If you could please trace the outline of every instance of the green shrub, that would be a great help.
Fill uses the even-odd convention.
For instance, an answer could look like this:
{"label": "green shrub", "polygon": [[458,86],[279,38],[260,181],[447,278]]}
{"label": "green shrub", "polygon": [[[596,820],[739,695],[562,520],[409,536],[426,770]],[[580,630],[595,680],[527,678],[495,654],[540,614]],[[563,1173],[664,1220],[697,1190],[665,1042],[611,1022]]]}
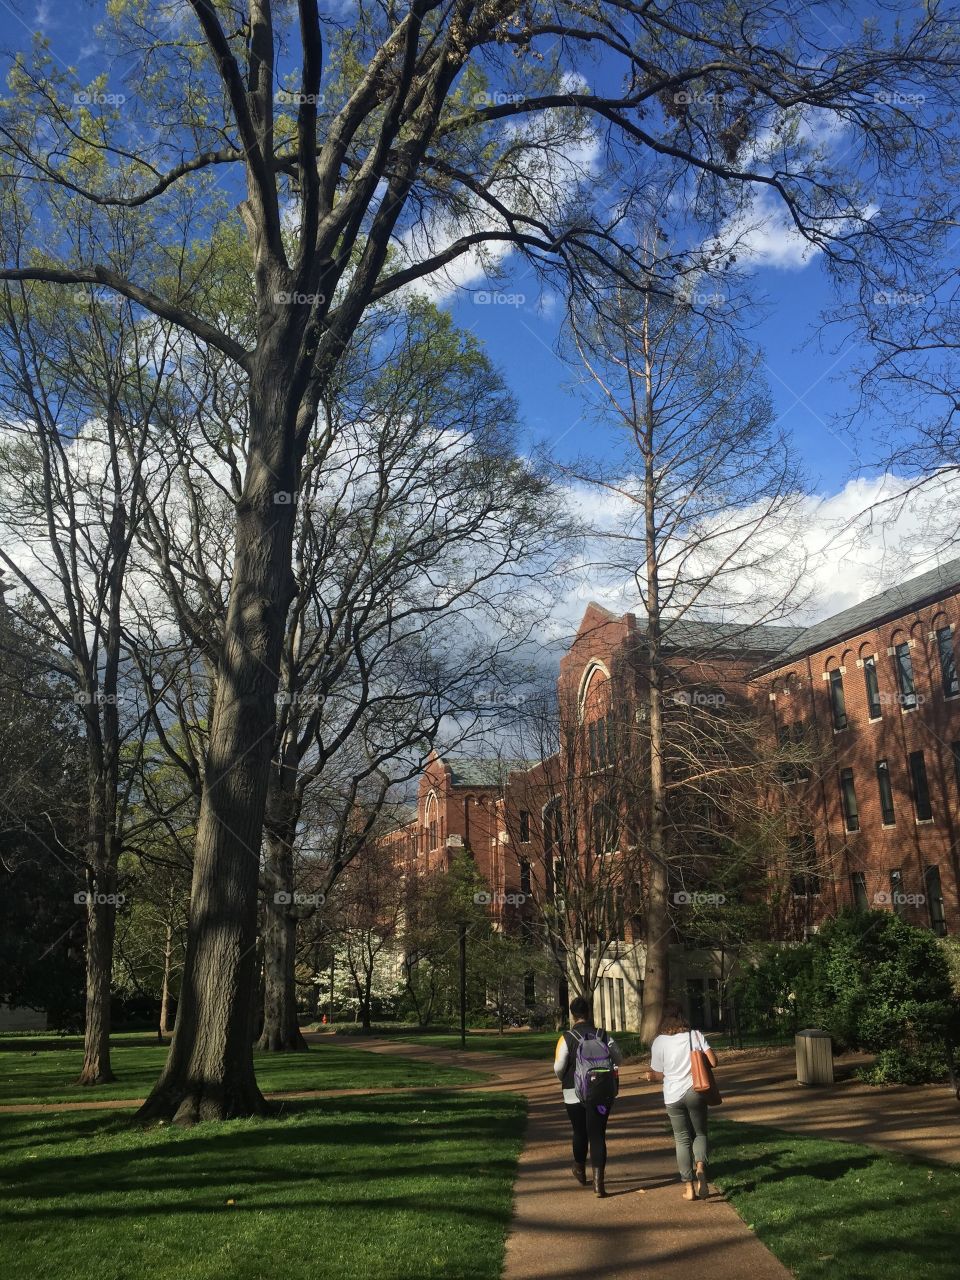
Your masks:
{"label": "green shrub", "polygon": [[824,925],[813,944],[813,1019],[831,1034],[836,1049],[856,1048],[879,1055],[875,1064],[862,1077],[876,1083],[895,1081],[914,1083],[944,1079],[947,1073],[945,1039],[956,1037],[956,1010],[946,957],[936,938],[929,931],[909,924],[893,913],[844,911]]}
{"label": "green shrub", "polygon": [[810,1024],[815,1006],[812,983],[813,977],[813,946],[808,943],[783,946],[770,945],[760,952],[754,965],[744,970],[734,983],[732,988],[740,1029],[747,1034],[768,1034],[789,1035]]}

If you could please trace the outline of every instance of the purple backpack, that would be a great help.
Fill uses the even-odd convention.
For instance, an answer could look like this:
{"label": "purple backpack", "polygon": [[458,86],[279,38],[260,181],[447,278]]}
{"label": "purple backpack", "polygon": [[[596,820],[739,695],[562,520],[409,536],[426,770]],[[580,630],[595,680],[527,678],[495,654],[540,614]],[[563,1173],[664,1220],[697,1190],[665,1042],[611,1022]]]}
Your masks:
{"label": "purple backpack", "polygon": [[584,1036],[573,1030],[569,1033],[577,1040],[574,1079],[574,1090],[581,1103],[597,1106],[609,1106],[617,1095],[619,1088],[618,1070],[611,1055],[605,1031],[588,1031]]}

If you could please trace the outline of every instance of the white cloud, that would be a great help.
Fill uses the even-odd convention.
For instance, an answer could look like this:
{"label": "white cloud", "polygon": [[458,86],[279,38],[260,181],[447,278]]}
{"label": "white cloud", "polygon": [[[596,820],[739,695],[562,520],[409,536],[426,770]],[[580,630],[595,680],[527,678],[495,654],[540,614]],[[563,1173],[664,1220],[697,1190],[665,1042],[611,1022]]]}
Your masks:
{"label": "white cloud", "polygon": [[[807,558],[804,602],[781,620],[786,625],[810,625],[863,601],[894,584],[928,571],[960,551],[945,535],[944,523],[936,520],[936,512],[960,509],[960,477],[947,477],[936,486],[936,494],[912,490],[909,481],[893,474],[867,480],[853,479],[833,495],[801,497],[798,503],[799,549]],[[542,629],[543,642],[554,649],[576,632],[588,602],[594,601],[619,616],[626,612],[642,612],[635,585],[626,574],[615,575],[602,567],[603,548],[594,546],[592,555],[584,555],[570,588]],[[567,490],[570,507],[601,531],[614,531],[627,506],[620,496],[573,484]],[[731,596],[749,598],[751,583],[745,576],[744,582],[730,581]],[[749,621],[759,615],[738,610],[724,615],[727,620]],[[770,581],[770,594],[775,597],[780,584]]]}

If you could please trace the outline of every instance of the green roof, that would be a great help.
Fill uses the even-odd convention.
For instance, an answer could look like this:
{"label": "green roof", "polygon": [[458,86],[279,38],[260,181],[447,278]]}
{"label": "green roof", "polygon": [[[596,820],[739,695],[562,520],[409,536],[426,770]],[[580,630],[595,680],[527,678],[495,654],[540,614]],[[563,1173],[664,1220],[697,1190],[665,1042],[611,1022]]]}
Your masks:
{"label": "green roof", "polygon": [[450,768],[452,786],[457,787],[495,787],[504,785],[509,775],[514,772],[525,772],[539,764],[539,760],[499,758],[445,757],[442,762]]}

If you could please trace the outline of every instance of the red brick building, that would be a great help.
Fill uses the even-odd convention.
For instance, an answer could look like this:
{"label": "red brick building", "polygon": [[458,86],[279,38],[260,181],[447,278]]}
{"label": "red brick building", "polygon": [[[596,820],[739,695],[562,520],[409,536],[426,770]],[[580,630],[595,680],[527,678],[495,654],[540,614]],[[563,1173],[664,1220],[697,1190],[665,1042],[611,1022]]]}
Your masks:
{"label": "red brick building", "polygon": [[[960,560],[955,560],[807,628],[687,622],[675,624],[665,634],[666,701],[716,697],[745,709],[785,759],[775,798],[799,852],[789,888],[801,921],[809,927],[844,905],[890,909],[941,934],[960,930],[958,843],[960,820],[960,682],[955,643],[960,617]],[[431,759],[421,779],[416,811],[395,835],[410,873],[446,866],[455,849],[467,848],[491,890],[491,914],[498,925],[510,928],[522,914],[506,904],[515,895],[528,895],[547,879],[555,841],[551,809],[573,757],[562,748],[545,760]],[[591,602],[559,670],[559,704],[571,708],[589,777],[619,750],[616,724],[629,722],[641,709],[647,659],[642,620],[629,613],[619,617]],[[617,937],[608,946],[598,993],[598,1015],[612,1029],[637,1026],[644,987],[640,922],[627,903],[620,904]],[[678,946],[671,960],[671,983],[706,1026],[716,1015],[717,966],[714,955]],[[628,819],[618,840],[642,842]]]}
{"label": "red brick building", "polygon": [[797,809],[807,816],[798,838],[808,837],[816,854],[815,873],[806,889],[820,897],[826,913],[842,906],[885,907],[942,934],[960,929],[958,846],[960,822],[960,675],[955,647],[960,616],[960,559],[888,590],[803,631],[784,651],[754,674],[759,713],[765,700],[778,741],[804,746],[811,763],[796,774]]}

